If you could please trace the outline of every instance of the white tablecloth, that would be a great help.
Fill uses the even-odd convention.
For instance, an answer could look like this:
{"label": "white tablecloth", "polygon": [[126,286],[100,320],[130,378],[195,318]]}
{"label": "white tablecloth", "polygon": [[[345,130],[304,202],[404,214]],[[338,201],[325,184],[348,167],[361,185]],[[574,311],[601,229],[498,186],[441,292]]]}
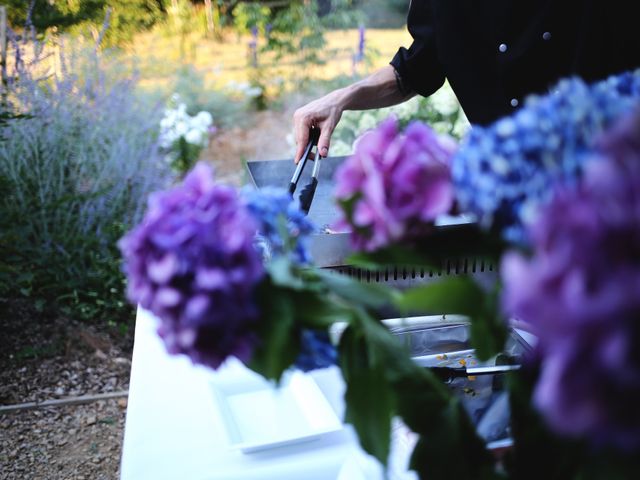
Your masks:
{"label": "white tablecloth", "polygon": [[[157,320],[147,311],[138,309],[121,470],[121,480],[173,480],[238,479],[311,480],[346,479],[351,480],[380,478],[380,467],[361,451],[351,426],[307,442],[246,454],[230,448],[230,443],[211,385],[216,375],[249,375],[248,370],[238,362],[228,362],[218,373],[194,365],[185,357],[169,356],[155,331]],[[333,368],[311,373],[337,414],[342,418],[344,385],[337,369]]]}

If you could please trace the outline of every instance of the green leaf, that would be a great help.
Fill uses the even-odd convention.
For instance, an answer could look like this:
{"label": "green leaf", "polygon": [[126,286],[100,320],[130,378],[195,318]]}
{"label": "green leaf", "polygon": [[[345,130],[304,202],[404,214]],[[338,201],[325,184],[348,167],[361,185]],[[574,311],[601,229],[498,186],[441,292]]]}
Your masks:
{"label": "green leaf", "polygon": [[471,344],[475,348],[478,359],[482,361],[487,360],[503,351],[507,335],[506,326],[499,317],[495,316],[478,315],[471,317]]}
{"label": "green leaf", "polygon": [[407,291],[397,298],[396,304],[401,311],[408,312],[419,312],[423,314],[460,314],[469,317],[471,324],[470,330],[472,346],[476,349],[476,354],[480,360],[486,360],[502,351],[507,337],[506,323],[498,311],[497,292],[486,292],[470,277],[461,276],[422,286]]}
{"label": "green leaf", "polygon": [[341,306],[332,301],[326,294],[313,291],[298,291],[293,297],[294,306],[296,313],[296,320],[299,324],[309,328],[320,329],[326,329],[336,322],[348,322],[351,317],[351,313],[348,307]]}
{"label": "green leaf", "polygon": [[257,325],[256,334],[261,343],[257,346],[248,367],[267,378],[278,381],[285,370],[291,366],[298,356],[300,349],[300,337],[294,321],[295,310],[293,301],[288,291],[284,289],[277,289],[267,280],[261,286],[258,293],[261,317]]}
{"label": "green leaf", "polygon": [[429,429],[419,440],[413,452],[410,465],[422,478],[472,480],[493,479],[504,478],[495,472],[495,461],[486,449],[484,443],[477,435],[474,428],[457,398],[452,398],[446,407],[439,410],[435,419],[431,424]]}
{"label": "green leaf", "polygon": [[[537,368],[527,365],[518,371],[509,373],[506,378],[509,392],[511,417],[511,434],[517,447],[508,453],[505,464],[511,478],[540,478],[558,480],[562,479],[585,478],[576,474],[590,462],[590,458],[597,453],[579,439],[573,440],[555,435],[547,428],[546,423],[534,406],[532,401],[533,389],[537,382],[539,373]],[[598,478],[611,478],[607,475]],[[636,478],[638,475],[626,477]],[[541,462],[542,457],[545,461]]]}
{"label": "green leaf", "polygon": [[349,263],[365,268],[378,269],[391,265],[396,266],[410,265],[412,267],[428,267],[441,268],[446,261],[457,258],[468,258],[485,259],[491,262],[497,262],[506,246],[498,235],[483,231],[473,224],[463,224],[446,226],[430,227],[421,234],[418,242],[407,241],[400,245],[395,245],[368,253],[359,253],[348,258]]}
{"label": "green leaf", "polygon": [[408,290],[396,298],[396,305],[405,312],[418,311],[423,313],[440,314],[458,314],[472,316],[483,308],[485,292],[469,277],[460,276],[446,279],[442,281],[421,286]]}
{"label": "green leaf", "polygon": [[357,326],[362,330],[367,342],[369,356],[385,367],[385,377],[390,387],[395,393],[398,413],[402,416],[406,424],[416,432],[423,431],[427,427],[430,418],[437,414],[438,410],[444,407],[452,396],[452,392],[434,375],[429,370],[419,366],[411,359],[405,345],[401,342],[382,324],[362,312],[358,317]]}
{"label": "green leaf", "polygon": [[471,344],[476,350],[476,355],[480,361],[484,361],[504,351],[504,347],[508,336],[508,332],[507,323],[501,314],[499,308],[499,289],[485,294],[483,308],[474,315],[471,316]]}
{"label": "green leaf", "polygon": [[347,385],[345,396],[346,406],[345,420],[354,426],[364,450],[378,459],[382,464],[386,465],[390,447],[391,422],[394,410],[395,399],[393,391],[387,383],[385,377],[384,366],[374,362],[369,355],[369,348],[362,333],[355,330],[350,326],[343,333],[339,347],[342,371]]}
{"label": "green leaf", "polygon": [[417,252],[406,246],[393,246],[370,253],[361,252],[351,255],[346,259],[346,263],[373,271],[385,269],[389,266],[405,266],[418,267],[427,265],[432,267],[433,263],[429,262],[427,258]]}
{"label": "green leaf", "polygon": [[[359,436],[362,447],[383,463],[388,453],[389,420],[398,413],[410,429],[423,437],[414,466],[424,478],[452,478],[447,472],[459,474],[459,478],[493,478],[493,461],[486,451],[482,440],[477,437],[474,427],[452,392],[438,379],[427,370],[415,365],[402,346],[383,325],[367,316],[365,312],[356,312],[357,316],[345,332],[340,345],[341,363],[346,384],[347,421],[353,424]],[[423,438],[432,439],[428,443]]]}
{"label": "green leaf", "polygon": [[383,307],[392,303],[398,293],[394,290],[380,285],[362,283],[344,275],[333,272],[329,272],[318,269],[315,272],[327,288],[340,297],[357,305],[375,309]]}
{"label": "green leaf", "polygon": [[31,272],[27,272],[21,274],[17,276],[16,281],[19,284],[30,283],[34,281],[35,275]]}
{"label": "green leaf", "polygon": [[447,403],[453,395],[441,381],[427,369],[418,367],[413,375],[396,376],[393,382],[393,387],[396,393],[398,404],[398,412],[407,426],[413,431],[421,433],[428,432],[435,419],[439,415],[439,411],[446,407]]}
{"label": "green leaf", "polygon": [[274,284],[280,286],[296,290],[302,290],[306,288],[305,282],[297,275],[291,262],[284,256],[278,256],[268,263],[267,270]]}

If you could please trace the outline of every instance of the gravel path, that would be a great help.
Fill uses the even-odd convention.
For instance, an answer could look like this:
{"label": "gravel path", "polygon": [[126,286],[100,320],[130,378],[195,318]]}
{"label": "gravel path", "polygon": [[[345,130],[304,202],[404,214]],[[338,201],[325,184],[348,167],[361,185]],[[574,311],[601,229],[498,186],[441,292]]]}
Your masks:
{"label": "gravel path", "polygon": [[[0,406],[69,398],[128,390],[133,328],[124,333],[113,328],[92,326],[63,318],[52,318],[34,311],[27,302],[0,302]],[[0,414],[0,479],[117,479],[127,402],[125,397],[82,404],[51,407]]]}
{"label": "gravel path", "polygon": [[8,414],[0,417],[0,479],[41,479],[108,480],[118,478],[120,456],[126,409],[126,398],[100,401],[85,405],[48,408]]}

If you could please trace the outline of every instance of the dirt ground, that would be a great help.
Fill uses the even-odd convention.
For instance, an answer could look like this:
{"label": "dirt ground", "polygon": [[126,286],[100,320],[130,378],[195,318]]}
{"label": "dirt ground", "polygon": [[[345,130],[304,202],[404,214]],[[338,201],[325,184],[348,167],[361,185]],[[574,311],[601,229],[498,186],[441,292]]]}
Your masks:
{"label": "dirt ground", "polygon": [[115,328],[88,326],[63,317],[49,317],[33,310],[26,302],[11,301],[0,304],[0,405],[4,407],[21,404],[73,398],[109,393],[117,397],[81,405],[26,409],[0,414],[0,479],[117,479],[127,401],[133,329],[124,334]]}
{"label": "dirt ground", "polygon": [[[134,318],[125,333],[114,327],[97,327],[78,323],[66,318],[49,318],[35,311],[29,304],[15,301],[4,302],[0,300],[0,407],[94,395],[111,394],[115,397],[82,404],[18,410],[7,413],[0,411],[0,480],[46,479],[109,480],[118,478],[124,430],[133,344]],[[291,109],[253,113],[245,125],[217,132],[201,158],[215,164],[218,179],[237,185],[246,182],[243,161],[257,159],[290,159],[292,147],[286,139],[291,130]]]}
{"label": "dirt ground", "polygon": [[290,107],[275,111],[263,111],[252,114],[247,124],[240,125],[217,132],[212,138],[208,148],[201,154],[201,160],[212,162],[215,167],[216,177],[221,181],[237,185],[242,185],[248,181],[244,162],[254,160],[281,160],[292,159],[293,155],[292,117],[294,109]]}

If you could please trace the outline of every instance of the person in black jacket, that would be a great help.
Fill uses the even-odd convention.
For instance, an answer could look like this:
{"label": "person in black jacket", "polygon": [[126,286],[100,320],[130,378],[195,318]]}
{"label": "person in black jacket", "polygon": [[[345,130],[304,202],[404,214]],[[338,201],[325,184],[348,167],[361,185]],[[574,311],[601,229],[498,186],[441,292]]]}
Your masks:
{"label": "person in black jacket", "polygon": [[486,125],[518,108],[527,94],[545,92],[562,77],[579,76],[588,81],[594,81],[616,73],[640,67],[640,36],[637,32],[640,22],[640,2],[616,0],[606,2],[591,0],[411,0],[407,24],[414,41],[409,48],[400,48],[388,66],[345,88],[334,91],[298,109],[293,116],[297,147],[295,162],[299,159],[308,140],[309,127],[316,126],[321,130],[318,146],[321,156],[327,156],[332,132],[339,121],[343,111],[386,107],[405,101],[417,94],[428,96],[435,92],[447,78],[471,124]]}

